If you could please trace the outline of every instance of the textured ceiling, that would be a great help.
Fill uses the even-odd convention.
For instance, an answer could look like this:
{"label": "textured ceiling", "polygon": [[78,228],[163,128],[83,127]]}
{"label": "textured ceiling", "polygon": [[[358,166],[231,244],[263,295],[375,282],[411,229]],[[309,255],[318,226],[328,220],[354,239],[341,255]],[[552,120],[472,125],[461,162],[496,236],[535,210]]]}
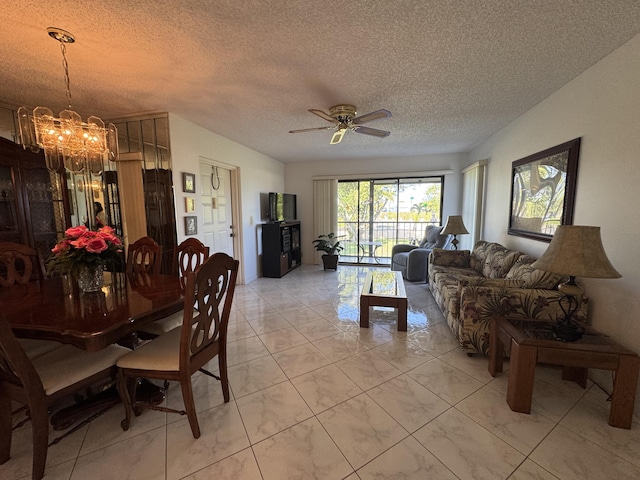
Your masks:
{"label": "textured ceiling", "polygon": [[[321,159],[368,158],[468,151],[640,32],[640,1],[636,0],[459,0],[366,0],[351,2],[263,0],[150,0],[71,1],[4,1],[1,9],[0,102],[10,105],[47,106],[56,112],[67,107],[59,45],[47,36],[46,27],[56,26],[74,33],[77,42],[67,47],[73,106],[83,117],[93,114],[108,118],[153,111],[169,111],[243,145],[285,162]],[[331,131],[289,134],[288,130],[325,126],[329,123],[306,111],[310,108],[325,110],[337,103],[355,103],[360,114],[383,108],[390,110],[394,117],[370,122],[367,126],[391,131],[389,138],[379,138],[348,132],[341,144],[329,145]]]}

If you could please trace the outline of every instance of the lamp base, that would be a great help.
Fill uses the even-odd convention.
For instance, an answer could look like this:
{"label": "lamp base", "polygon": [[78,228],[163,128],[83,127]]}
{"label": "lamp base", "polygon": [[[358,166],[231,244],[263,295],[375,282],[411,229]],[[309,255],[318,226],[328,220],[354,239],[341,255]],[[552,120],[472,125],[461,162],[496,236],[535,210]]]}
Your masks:
{"label": "lamp base", "polygon": [[553,326],[552,329],[553,332],[557,341],[570,342],[574,342],[582,338],[584,332],[584,328],[571,321],[566,322],[564,321],[560,321]]}

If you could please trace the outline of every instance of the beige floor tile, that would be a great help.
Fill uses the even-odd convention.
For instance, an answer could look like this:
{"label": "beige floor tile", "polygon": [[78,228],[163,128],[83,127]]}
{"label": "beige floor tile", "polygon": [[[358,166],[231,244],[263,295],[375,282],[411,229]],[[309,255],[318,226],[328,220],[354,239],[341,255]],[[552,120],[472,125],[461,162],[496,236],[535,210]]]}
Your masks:
{"label": "beige floor tile", "polygon": [[450,404],[454,405],[484,385],[472,377],[438,359],[435,359],[407,372],[409,376],[442,398]]}
{"label": "beige floor tile", "polygon": [[372,480],[398,478],[405,480],[423,480],[427,479],[440,480],[457,480],[455,476],[436,458],[416,440],[412,437],[408,437],[385,452],[357,471],[358,478],[362,480]]}
{"label": "beige floor tile", "polygon": [[564,427],[558,426],[545,439],[530,456],[533,461],[554,475],[564,480],[600,480],[605,479],[628,480],[637,480],[640,476],[640,469],[618,456],[608,452],[585,438],[572,432]]}
{"label": "beige floor tile", "polygon": [[450,470],[462,480],[489,480],[506,479],[526,457],[471,419],[455,409],[450,409],[418,431],[413,436],[434,455]]}
{"label": "beige floor tile", "polygon": [[336,406],[318,415],[318,419],[354,469],[358,469],[389,448],[408,436],[407,432],[389,415],[378,405],[366,395],[362,394]]}
{"label": "beige floor tile", "polygon": [[362,390],[338,368],[334,365],[329,365],[294,378],[290,381],[315,414],[322,412],[338,404],[362,393]]}
{"label": "beige floor tile", "polygon": [[340,451],[320,424],[316,418],[311,418],[259,443],[253,447],[264,480],[305,479],[341,479],[348,475],[353,470]]}
{"label": "beige floor tile", "polygon": [[267,388],[241,398],[236,401],[245,428],[252,445],[264,439],[296,424],[312,416],[312,412],[290,382],[285,382]]}

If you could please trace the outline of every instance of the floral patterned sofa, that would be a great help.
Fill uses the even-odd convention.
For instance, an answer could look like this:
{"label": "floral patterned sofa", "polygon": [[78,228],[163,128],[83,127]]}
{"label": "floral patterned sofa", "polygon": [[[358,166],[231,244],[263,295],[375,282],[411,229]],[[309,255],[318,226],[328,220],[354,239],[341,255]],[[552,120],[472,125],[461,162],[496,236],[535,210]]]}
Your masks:
{"label": "floral patterned sofa", "polygon": [[[553,320],[565,315],[559,302],[563,295],[555,288],[563,278],[558,275],[536,269],[530,266],[537,258],[507,248],[497,243],[478,241],[472,250],[444,250],[434,249],[430,255],[428,273],[429,287],[449,326],[463,348],[469,352],[488,353],[490,318],[495,315],[508,315]],[[582,322],[587,320],[588,299],[584,296],[574,317]]]}

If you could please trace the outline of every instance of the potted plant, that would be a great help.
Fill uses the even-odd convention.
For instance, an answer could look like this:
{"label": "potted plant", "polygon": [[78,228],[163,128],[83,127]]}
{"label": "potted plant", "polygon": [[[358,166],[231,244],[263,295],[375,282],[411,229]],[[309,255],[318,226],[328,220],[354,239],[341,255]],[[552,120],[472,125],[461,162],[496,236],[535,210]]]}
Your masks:
{"label": "potted plant", "polygon": [[313,241],[316,251],[321,251],[326,253],[322,256],[323,264],[325,270],[330,269],[337,270],[338,259],[339,257],[339,252],[343,250],[344,247],[340,245],[339,237],[332,233],[320,235],[316,240]]}

